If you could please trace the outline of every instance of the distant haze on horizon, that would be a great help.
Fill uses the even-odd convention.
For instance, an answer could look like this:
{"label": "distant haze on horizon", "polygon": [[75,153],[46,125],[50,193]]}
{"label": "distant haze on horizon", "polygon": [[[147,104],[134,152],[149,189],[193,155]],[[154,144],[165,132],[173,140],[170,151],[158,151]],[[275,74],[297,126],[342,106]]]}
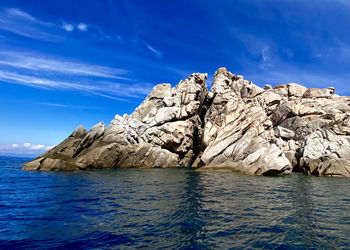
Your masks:
{"label": "distant haze on horizon", "polygon": [[337,94],[350,95],[350,0],[291,1],[261,0],[243,1],[145,1],[79,0],[73,1],[61,0],[41,1],[2,0],[0,6],[0,154],[23,155],[38,155],[62,141],[80,124],[89,129],[101,120],[108,124],[118,114],[131,113],[142,101],[156,84],[166,82],[174,85],[194,72],[209,73],[207,85],[211,85],[214,72],[220,67],[225,67],[234,74],[238,74],[260,86],[294,82],[313,88],[335,87]]}

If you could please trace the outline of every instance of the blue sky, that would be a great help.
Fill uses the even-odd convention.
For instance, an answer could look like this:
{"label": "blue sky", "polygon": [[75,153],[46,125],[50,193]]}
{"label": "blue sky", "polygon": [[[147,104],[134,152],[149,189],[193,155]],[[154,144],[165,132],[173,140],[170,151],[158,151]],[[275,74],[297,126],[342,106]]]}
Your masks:
{"label": "blue sky", "polygon": [[321,87],[335,86],[337,94],[350,95],[350,0],[289,1],[285,0],[217,1],[156,1],[58,0],[43,1],[39,0],[13,1],[1,0],[0,8],[0,154],[12,153],[37,155],[62,141],[80,124],[89,129],[99,121],[110,122],[116,114],[132,113],[155,84],[166,82],[174,85],[194,72],[209,73],[209,84],[216,69],[225,65],[232,73],[243,75],[258,85],[295,82],[311,87]]}

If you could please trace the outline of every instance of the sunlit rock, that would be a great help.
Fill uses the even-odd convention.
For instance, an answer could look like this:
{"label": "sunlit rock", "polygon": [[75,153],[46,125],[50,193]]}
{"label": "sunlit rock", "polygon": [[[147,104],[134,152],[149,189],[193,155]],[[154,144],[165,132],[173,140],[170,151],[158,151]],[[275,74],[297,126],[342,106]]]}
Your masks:
{"label": "sunlit rock", "polygon": [[320,176],[350,176],[350,97],[336,96],[334,88],[310,89],[295,83],[283,84],[273,87],[268,84],[261,88],[242,76],[231,73],[225,68],[219,68],[214,75],[212,86],[209,92],[206,84],[207,74],[195,73],[172,88],[170,84],[158,84],[131,115],[116,116],[106,128],[103,122],[97,124],[88,132],[81,125],[63,142],[34,160],[24,164],[24,170],[78,170],[96,168],[123,168],[194,167],[200,170],[222,170],[255,175],[277,175],[288,174],[294,170]]}

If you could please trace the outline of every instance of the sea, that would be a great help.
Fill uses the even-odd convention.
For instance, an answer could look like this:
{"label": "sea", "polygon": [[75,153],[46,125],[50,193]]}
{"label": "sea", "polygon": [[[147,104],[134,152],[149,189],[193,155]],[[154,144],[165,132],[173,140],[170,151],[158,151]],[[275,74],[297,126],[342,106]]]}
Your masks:
{"label": "sea", "polygon": [[21,170],[22,164],[31,158],[5,157],[1,156],[0,161],[0,249],[178,249],[250,249],[257,248],[280,249],[350,249],[350,178],[338,178],[316,177],[297,174],[281,177],[251,176],[222,172],[197,172],[191,169],[182,168],[172,169],[108,169],[74,172],[46,172]]}

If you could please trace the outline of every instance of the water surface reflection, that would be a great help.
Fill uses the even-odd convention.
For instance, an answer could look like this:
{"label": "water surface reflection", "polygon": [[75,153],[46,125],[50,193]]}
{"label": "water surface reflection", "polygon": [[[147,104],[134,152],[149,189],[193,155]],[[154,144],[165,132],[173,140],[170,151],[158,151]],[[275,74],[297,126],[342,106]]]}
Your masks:
{"label": "water surface reflection", "polygon": [[1,204],[0,223],[0,246],[15,247],[21,246],[25,247],[124,248],[135,247],[188,249],[209,248],[239,248],[243,246],[249,247],[282,248],[349,248],[350,220],[349,193],[350,183],[348,179],[317,178],[297,174],[285,177],[261,177],[229,174],[220,172],[195,172],[191,170],[179,169],[123,169],[80,172],[58,172],[46,173],[21,171],[18,162],[1,160],[0,191]]}

